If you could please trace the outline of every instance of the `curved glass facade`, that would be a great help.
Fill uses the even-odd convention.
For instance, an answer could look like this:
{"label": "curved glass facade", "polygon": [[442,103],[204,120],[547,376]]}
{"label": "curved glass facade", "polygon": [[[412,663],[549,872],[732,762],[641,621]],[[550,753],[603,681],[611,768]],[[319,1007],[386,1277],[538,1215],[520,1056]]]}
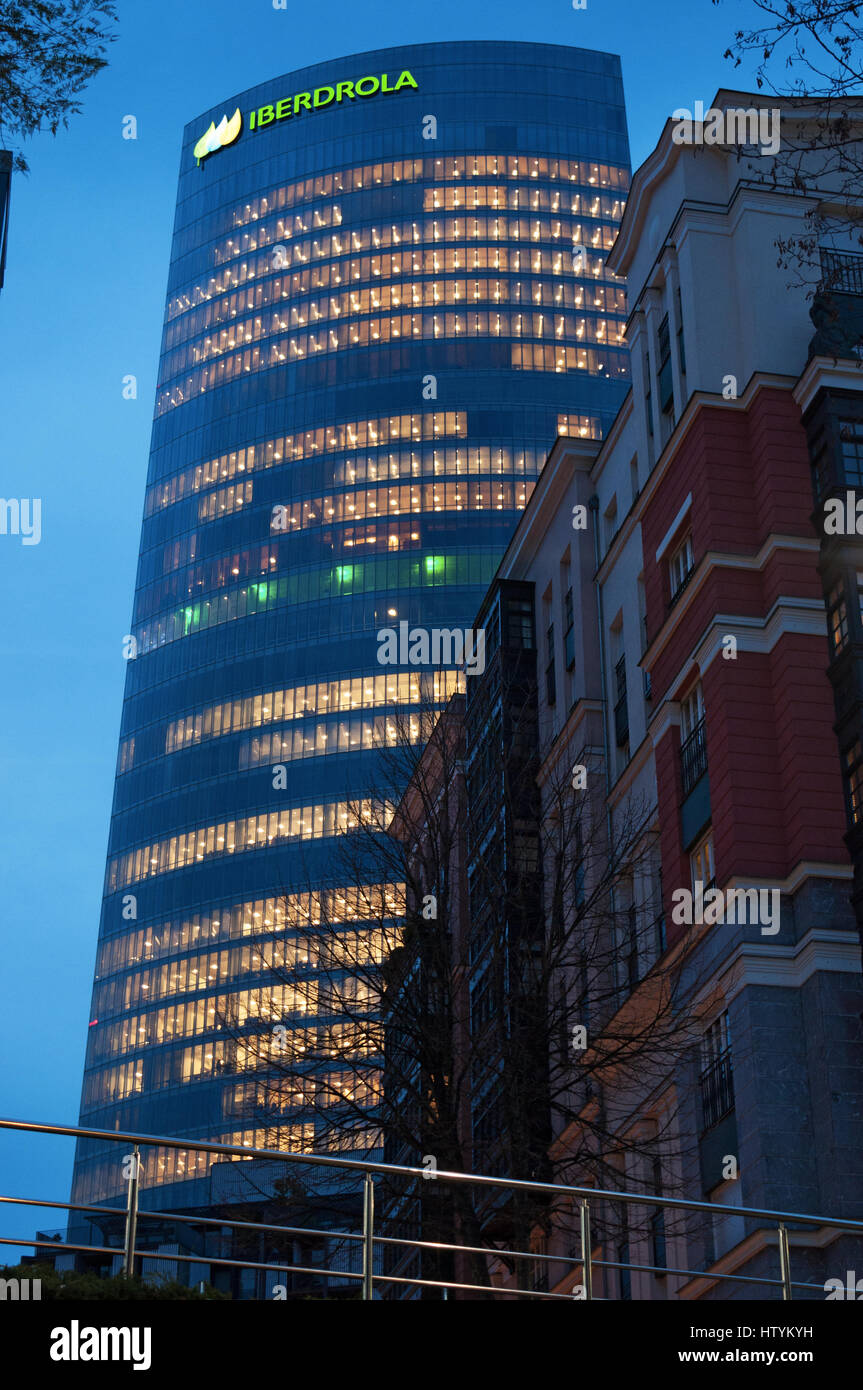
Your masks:
{"label": "curved glass facade", "polygon": [[[373,777],[374,749],[387,735],[387,711],[416,708],[422,694],[417,668],[378,665],[378,630],[404,622],[427,629],[468,628],[557,433],[598,437],[612,420],[627,388],[623,288],[603,267],[627,196],[629,161],[619,60],[607,54],[546,45],[478,41],[381,50],[303,69],[232,98],[185,129],[132,630],[137,654],[129,660],[81,1113],[82,1124],[260,1144],[265,1136],[249,1122],[257,1084],[221,1020],[315,1030],[324,1019],[266,974],[259,945],[276,931],[281,961],[315,962],[307,886],[326,883],[333,838]],[[144,1167],[143,1188],[160,1185],[160,1206],[206,1201],[207,1158],[159,1156]],[[102,1201],[121,1190],[119,1156],[79,1146],[73,1200]],[[283,1096],[266,1126],[266,1143],[295,1151],[315,1145],[315,1130]],[[429,674],[442,700],[460,679],[452,661]],[[339,902],[347,926],[363,916],[347,891]],[[381,897],[398,913],[398,886],[381,885]],[[285,787],[273,788],[275,764],[286,768]]]}

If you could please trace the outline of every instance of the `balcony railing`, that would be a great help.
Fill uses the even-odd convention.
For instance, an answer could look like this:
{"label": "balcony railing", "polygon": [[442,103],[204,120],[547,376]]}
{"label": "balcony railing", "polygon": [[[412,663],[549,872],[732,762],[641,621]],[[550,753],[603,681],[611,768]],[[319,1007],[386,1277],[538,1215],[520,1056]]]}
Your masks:
{"label": "balcony railing", "polygon": [[733,1110],[734,1104],[733,1072],[730,1050],[726,1049],[708,1066],[701,1072],[700,1083],[703,1122],[703,1131],[709,1129]]}
{"label": "balcony railing", "polygon": [[829,250],[822,248],[820,254],[822,277],[821,290],[863,295],[863,254],[850,252]]}
{"label": "balcony railing", "polygon": [[680,750],[683,792],[684,796],[688,796],[698,781],[707,770],[707,758],[705,720],[703,716],[689,736],[682,744]]}
{"label": "balcony railing", "polygon": [[696,568],[694,561],[675,584],[671,591],[668,602],[667,607],[669,611],[676,605],[688,586],[695,572]]}
{"label": "balcony railing", "polygon": [[[311,1153],[296,1153],[211,1142],[0,1118],[0,1130],[21,1131],[33,1136],[62,1136],[123,1146],[127,1158],[131,1157],[125,1207],[64,1202],[20,1196],[0,1196],[2,1206],[82,1212],[105,1221],[114,1245],[51,1240],[42,1231],[32,1241],[18,1236],[0,1236],[0,1244],[31,1247],[48,1259],[65,1254],[96,1254],[122,1265],[122,1274],[132,1276],[144,1261],[195,1267],[194,1280],[200,1280],[202,1266],[213,1272],[228,1266],[278,1275],[312,1275],[325,1294],[328,1278],[342,1287],[354,1280],[364,1300],[372,1300],[385,1285],[437,1289],[443,1299],[452,1291],[482,1292],[504,1298],[593,1299],[595,1276],[615,1269],[637,1295],[642,1286],[631,1275],[642,1272],[682,1281],[667,1290],[672,1298],[693,1278],[707,1278],[715,1285],[733,1284],[779,1289],[782,1300],[792,1300],[794,1288],[823,1295],[823,1285],[792,1280],[787,1224],[809,1228],[817,1245],[819,1237],[844,1232],[863,1237],[863,1221],[704,1202],[696,1200],[460,1172],[435,1171],[435,1186],[497,1189],[543,1199],[550,1195],[564,1199],[559,1206],[575,1214],[581,1242],[558,1253],[502,1249],[498,1243],[476,1246],[382,1235],[375,1216],[375,1179],[387,1176],[413,1182],[421,1195],[430,1173],[424,1168]],[[337,1230],[138,1209],[140,1150],[159,1149],[208,1153],[223,1159],[259,1160],[342,1171],[348,1177],[361,1178],[362,1217],[360,1230]],[[656,1235],[658,1212],[700,1213],[707,1221],[724,1214],[745,1221],[753,1231],[769,1224],[776,1228],[779,1278],[714,1269],[689,1269],[665,1265],[666,1249],[654,1250],[654,1264],[639,1263],[629,1255],[618,1261],[595,1258],[591,1226],[611,1204],[624,1206],[630,1224],[634,1209],[646,1208]],[[246,1238],[264,1235],[285,1237],[326,1242],[329,1263],[298,1263],[287,1254],[269,1261],[219,1257],[199,1248],[189,1253],[155,1248],[164,1240],[166,1222],[199,1236],[208,1230],[218,1237],[236,1229]],[[485,1256],[489,1281],[468,1283],[381,1272],[379,1256],[387,1249]],[[493,1282],[502,1261],[531,1261],[520,1282],[533,1287]],[[721,1095],[724,1058],[719,1058],[702,1077],[710,1097]],[[536,1287],[534,1274],[539,1263],[548,1268],[550,1292]],[[151,1241],[139,1240],[138,1223],[157,1222]],[[615,1296],[606,1279],[604,1297]],[[292,1257],[298,1247],[291,1239]]]}

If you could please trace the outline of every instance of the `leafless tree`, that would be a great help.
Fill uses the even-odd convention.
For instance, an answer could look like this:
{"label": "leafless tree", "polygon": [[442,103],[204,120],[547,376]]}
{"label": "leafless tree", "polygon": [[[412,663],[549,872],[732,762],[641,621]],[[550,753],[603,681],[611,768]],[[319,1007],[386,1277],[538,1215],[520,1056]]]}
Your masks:
{"label": "leafless tree", "polygon": [[[784,114],[780,149],[771,162],[770,181],[774,186],[786,187],[810,200],[803,231],[777,241],[779,264],[792,270],[794,284],[807,287],[811,297],[818,292],[847,289],[848,265],[835,252],[863,249],[863,146],[860,127],[863,120],[863,11],[858,0],[752,0],[764,21],[737,31],[725,55],[738,67],[747,59],[755,59],[757,86],[782,100]],[[800,99],[806,99],[806,107],[794,107]]]}
{"label": "leafless tree", "polygon": [[[378,1199],[384,1234],[399,1234],[421,1215],[423,1240],[488,1248],[528,1250],[535,1231],[566,1228],[571,1213],[535,1195],[500,1198],[485,1187],[435,1182],[434,1171],[489,1172],[542,1181],[570,1181],[617,1189],[625,1154],[649,1165],[665,1154],[667,1192],[673,1187],[671,1110],[654,1126],[633,1123],[645,1098],[662,1089],[695,1034],[682,997],[694,993],[693,956],[686,944],[665,951],[656,873],[656,846],[648,809],[632,797],[611,822],[605,811],[599,762],[585,752],[583,779],[546,772],[541,793],[528,702],[519,707],[508,734],[466,746],[464,697],[456,696],[443,714],[431,702],[409,711],[392,707],[379,751],[380,785],[351,807],[334,848],[329,887],[285,892],[269,938],[258,943],[263,983],[256,1006],[245,1020],[226,1012],[241,1112],[269,1145],[351,1154],[385,1142],[387,1159],[423,1168],[429,1175],[405,1182],[381,1180]],[[484,1254],[456,1261],[438,1252],[423,1261],[424,1278],[488,1284],[490,1263]],[[495,786],[494,831],[484,848],[475,842],[482,785]],[[304,1198],[326,1200],[332,1182],[307,1175]],[[502,1265],[519,1284],[531,1278],[526,1261],[501,1256]],[[484,1119],[478,1121],[477,1092],[493,1094]]]}

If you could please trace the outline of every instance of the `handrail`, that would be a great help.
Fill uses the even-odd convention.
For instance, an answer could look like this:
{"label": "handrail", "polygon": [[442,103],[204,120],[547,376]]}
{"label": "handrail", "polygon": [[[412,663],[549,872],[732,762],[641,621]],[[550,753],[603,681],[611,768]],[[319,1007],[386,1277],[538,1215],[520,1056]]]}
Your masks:
{"label": "handrail", "polygon": [[[0,1118],[0,1129],[133,1145],[135,1159],[129,1176],[126,1208],[0,1195],[0,1205],[62,1209],[124,1220],[124,1246],[96,1245],[36,1238],[0,1237],[0,1245],[27,1246],[53,1255],[65,1251],[121,1256],[123,1275],[133,1274],[137,1259],[308,1275],[318,1278],[360,1282],[362,1300],[374,1299],[375,1285],[388,1284],[433,1288],[493,1293],[503,1297],[594,1299],[593,1272],[604,1269],[725,1282],[745,1283],[779,1288],[783,1300],[791,1300],[794,1288],[818,1288],[792,1280],[788,1224],[863,1234],[863,1221],[714,1203],[690,1199],[436,1169],[435,1181],[546,1194],[562,1194],[578,1200],[581,1232],[580,1252],[566,1254],[506,1249],[497,1245],[473,1246],[376,1234],[374,1227],[374,1175],[388,1174],[416,1180],[429,1178],[428,1170],[402,1164],[257,1148],[199,1140]],[[362,1175],[362,1232],[300,1227],[138,1208],[139,1150],[141,1146],[203,1152],[232,1157],[325,1166]],[[717,1271],[595,1259],[591,1236],[590,1201],[628,1204],[748,1218],[777,1224],[780,1278]],[[194,1226],[315,1237],[328,1242],[352,1241],[360,1243],[361,1271],[285,1262],[277,1263],[216,1256],[205,1250],[190,1254],[145,1250],[135,1252],[137,1222],[150,1219]],[[457,1279],[429,1279],[374,1270],[375,1249],[383,1246],[457,1254],[480,1254],[491,1260],[522,1259],[580,1269],[582,1281],[573,1292],[557,1293],[502,1284],[459,1283]]]}
{"label": "handrail", "polygon": [[[120,1131],[105,1131],[85,1126],[55,1125],[0,1117],[0,1128],[30,1132],[204,1152],[240,1157],[325,1166],[364,1173],[397,1174],[407,1177],[428,1178],[428,1168],[389,1163],[233,1145],[198,1139],[179,1139],[157,1135]],[[777,1222],[787,1221],[814,1226],[834,1226],[863,1233],[863,1221],[706,1202],[647,1193],[634,1193],[568,1184],[544,1182],[437,1169],[434,1175],[436,1181],[492,1186],[519,1191],[553,1193],[618,1202],[749,1217]]]}

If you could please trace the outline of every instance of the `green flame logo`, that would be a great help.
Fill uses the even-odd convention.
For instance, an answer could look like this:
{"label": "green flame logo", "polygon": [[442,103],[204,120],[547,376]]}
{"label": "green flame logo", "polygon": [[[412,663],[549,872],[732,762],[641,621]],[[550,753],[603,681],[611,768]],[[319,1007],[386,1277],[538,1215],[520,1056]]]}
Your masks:
{"label": "green flame logo", "polygon": [[199,165],[204,158],[233,143],[239,136],[242,126],[242,117],[239,107],[229,121],[224,114],[217,127],[213,121],[203,136],[199,139],[194,148],[193,153]]}

